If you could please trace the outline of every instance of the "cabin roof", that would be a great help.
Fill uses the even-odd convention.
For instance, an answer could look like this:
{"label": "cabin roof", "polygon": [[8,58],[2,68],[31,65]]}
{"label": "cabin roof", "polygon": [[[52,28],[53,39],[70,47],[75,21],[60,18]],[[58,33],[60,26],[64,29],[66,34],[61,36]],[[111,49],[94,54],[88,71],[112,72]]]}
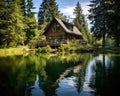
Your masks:
{"label": "cabin roof", "polygon": [[[78,35],[82,35],[82,34],[78,29],[77,27],[70,23],[63,21],[60,19],[55,17],[54,19],[57,21],[66,32],[66,33]],[[72,30],[68,27],[71,26],[72,28]],[[52,21],[51,24],[53,21],[52,19]],[[48,27],[49,27],[49,26],[48,25]],[[46,32],[46,31],[45,30],[45,32]]]}

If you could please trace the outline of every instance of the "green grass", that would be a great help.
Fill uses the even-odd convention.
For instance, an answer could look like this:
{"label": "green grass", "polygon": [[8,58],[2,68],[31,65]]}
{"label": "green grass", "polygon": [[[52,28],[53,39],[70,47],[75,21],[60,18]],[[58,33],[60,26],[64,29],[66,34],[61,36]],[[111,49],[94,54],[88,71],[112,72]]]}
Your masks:
{"label": "green grass", "polygon": [[8,48],[0,49],[0,56],[6,56],[17,55],[21,55],[25,53],[25,51],[29,48],[26,46],[21,46],[23,47],[13,48]]}

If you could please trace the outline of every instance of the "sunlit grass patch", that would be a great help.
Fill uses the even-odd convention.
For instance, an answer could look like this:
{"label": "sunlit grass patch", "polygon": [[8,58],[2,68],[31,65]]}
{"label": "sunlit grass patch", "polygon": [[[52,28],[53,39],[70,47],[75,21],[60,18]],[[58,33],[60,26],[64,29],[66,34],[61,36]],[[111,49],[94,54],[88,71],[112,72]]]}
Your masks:
{"label": "sunlit grass patch", "polygon": [[29,48],[26,46],[21,46],[23,47],[11,48],[0,49],[0,56],[6,56],[17,55],[21,55],[25,53],[25,51]]}

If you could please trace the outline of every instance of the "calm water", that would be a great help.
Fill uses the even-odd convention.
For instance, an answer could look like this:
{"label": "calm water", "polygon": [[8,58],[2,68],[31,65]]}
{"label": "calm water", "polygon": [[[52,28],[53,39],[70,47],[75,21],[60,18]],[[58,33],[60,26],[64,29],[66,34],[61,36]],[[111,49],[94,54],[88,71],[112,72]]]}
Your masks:
{"label": "calm water", "polygon": [[0,96],[120,96],[120,55],[114,54],[65,54],[52,56],[43,54],[38,54],[40,55],[32,55],[16,56],[4,57],[0,57]]}

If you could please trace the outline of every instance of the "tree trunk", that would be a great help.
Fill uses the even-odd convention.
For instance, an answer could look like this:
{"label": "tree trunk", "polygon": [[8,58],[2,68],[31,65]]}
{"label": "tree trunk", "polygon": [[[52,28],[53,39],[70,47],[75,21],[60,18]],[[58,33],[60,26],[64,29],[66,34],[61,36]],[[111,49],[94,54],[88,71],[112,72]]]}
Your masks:
{"label": "tree trunk", "polygon": [[120,42],[120,36],[118,34],[115,38],[115,47],[119,47],[120,45],[119,46]]}
{"label": "tree trunk", "polygon": [[106,26],[106,21],[105,23],[106,19],[104,17],[103,25],[104,23],[104,27],[102,35],[103,40],[102,41],[102,48],[105,48],[105,41],[106,29],[107,29]]}
{"label": "tree trunk", "polygon": [[102,38],[103,38],[102,43],[102,48],[105,48],[105,33],[104,31]]}

